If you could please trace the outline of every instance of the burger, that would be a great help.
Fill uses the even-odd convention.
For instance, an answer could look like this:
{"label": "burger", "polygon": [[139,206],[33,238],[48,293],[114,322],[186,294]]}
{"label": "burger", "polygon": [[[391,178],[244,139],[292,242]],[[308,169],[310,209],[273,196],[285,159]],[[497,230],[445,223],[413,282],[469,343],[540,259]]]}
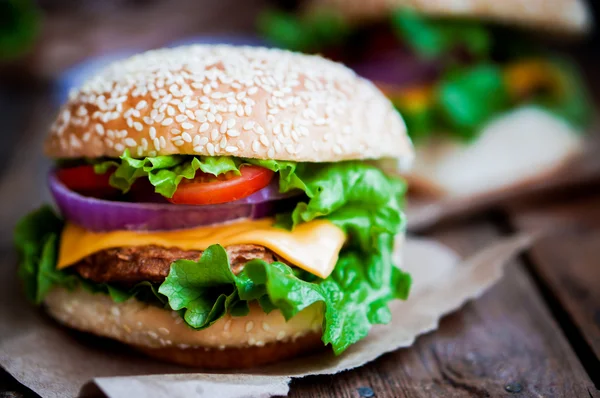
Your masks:
{"label": "burger", "polygon": [[583,151],[583,134],[590,124],[591,107],[584,84],[576,67],[560,53],[550,49],[550,40],[541,39],[553,38],[552,44],[585,35],[591,26],[591,16],[584,2],[575,0],[543,1],[504,1],[472,0],[458,2],[387,0],[358,1],[350,0],[310,0],[297,7],[266,12],[258,22],[262,31],[270,41],[281,47],[312,53],[318,52],[347,64],[359,74],[375,82],[392,101],[405,120],[416,149],[416,162],[406,177],[410,186],[409,193],[434,198],[476,196],[514,188],[518,185],[547,178]]}
{"label": "burger", "polygon": [[329,346],[337,355],[367,335],[372,325],[390,322],[389,301],[407,298],[412,279],[392,263],[395,238],[402,234],[405,221],[402,211],[405,182],[385,174],[379,165],[392,158],[409,162],[414,154],[402,119],[385,96],[375,86],[340,64],[319,57],[272,49],[218,45],[196,45],[147,52],[112,64],[72,93],[51,128],[44,150],[56,163],[49,175],[49,187],[61,215],[46,206],[24,217],[16,226],[15,239],[21,258],[18,270],[27,297],[67,327],[120,341],[151,356],[179,364],[209,368],[242,368],[274,362]]}

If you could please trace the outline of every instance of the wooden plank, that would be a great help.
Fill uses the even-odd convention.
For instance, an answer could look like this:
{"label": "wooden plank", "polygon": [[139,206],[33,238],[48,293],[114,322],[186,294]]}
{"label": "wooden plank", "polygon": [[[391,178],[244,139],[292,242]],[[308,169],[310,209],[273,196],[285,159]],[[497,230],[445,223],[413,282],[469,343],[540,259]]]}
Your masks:
{"label": "wooden plank", "polygon": [[[502,281],[478,300],[469,304],[462,310],[443,319],[439,329],[418,339],[413,347],[389,354],[364,367],[334,376],[308,378],[292,382],[291,397],[360,397],[359,387],[369,387],[377,397],[431,397],[435,396],[456,397],[472,396],[491,397],[509,395],[508,390],[520,391],[522,396],[596,397],[598,393],[543,302],[521,262],[516,261],[510,264]],[[433,231],[433,236],[453,247],[463,254],[471,253],[498,238],[498,233],[490,222],[474,222],[473,224]]]}
{"label": "wooden plank", "polygon": [[588,190],[568,200],[558,203],[530,202],[517,204],[508,209],[511,222],[515,228],[528,231],[542,231],[546,236],[537,243],[530,252],[531,266],[552,295],[578,329],[596,357],[596,364],[600,367],[600,355],[600,192]]}

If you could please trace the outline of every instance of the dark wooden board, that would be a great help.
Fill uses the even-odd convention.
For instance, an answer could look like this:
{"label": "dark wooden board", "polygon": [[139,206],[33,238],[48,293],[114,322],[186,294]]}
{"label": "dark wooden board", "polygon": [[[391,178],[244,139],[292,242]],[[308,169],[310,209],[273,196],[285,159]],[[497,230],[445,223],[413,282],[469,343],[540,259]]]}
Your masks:
{"label": "dark wooden board", "polygon": [[[460,311],[443,319],[438,330],[418,339],[413,347],[389,354],[364,367],[334,376],[312,377],[293,382],[290,397],[360,397],[360,387],[369,387],[377,397],[492,397],[513,395],[506,390],[520,391],[516,396],[549,397],[580,397],[597,396],[597,391],[547,308],[521,261],[516,261],[510,264],[502,281],[478,300],[470,303]],[[499,236],[498,229],[489,221],[483,220],[469,224],[434,230],[431,235],[464,254],[468,254],[492,242]]]}
{"label": "dark wooden board", "polygon": [[[600,288],[600,195],[584,191],[581,195],[559,203],[530,202],[518,204],[508,209],[511,222],[515,229],[529,231],[542,231],[545,236],[530,250],[530,265],[543,284],[548,290],[548,294],[557,300],[555,311],[562,310],[580,333],[584,339],[581,355],[587,355],[588,367],[600,369]],[[596,371],[596,384],[600,383],[600,371]]]}

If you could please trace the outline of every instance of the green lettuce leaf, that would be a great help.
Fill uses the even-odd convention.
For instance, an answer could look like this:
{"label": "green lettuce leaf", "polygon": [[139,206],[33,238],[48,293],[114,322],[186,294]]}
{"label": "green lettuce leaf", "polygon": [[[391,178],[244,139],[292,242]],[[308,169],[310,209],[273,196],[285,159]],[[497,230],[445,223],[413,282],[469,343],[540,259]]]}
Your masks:
{"label": "green lettuce leaf", "polygon": [[277,46],[295,51],[308,52],[315,52],[340,43],[349,35],[350,28],[339,14],[328,12],[317,12],[300,18],[295,14],[274,10],[267,10],[260,15],[258,19],[258,29],[264,37]]}
{"label": "green lettuce leaf", "polygon": [[[169,275],[158,291],[167,297],[171,308],[184,311],[184,318],[189,325],[197,329],[206,328],[237,306],[245,309],[238,316],[246,315],[248,310],[247,302],[268,297],[268,303],[281,311],[288,320],[309,306],[320,303],[324,313],[322,342],[331,344],[336,355],[342,352],[350,345],[365,337],[373,324],[389,323],[391,316],[387,303],[394,299],[406,299],[411,280],[409,276],[375,255],[363,260],[358,253],[351,251],[343,252],[333,274],[328,279],[309,282],[298,278],[292,268],[280,262],[269,263],[258,259],[248,262],[238,276],[232,274],[225,250],[219,245],[213,245],[206,250],[199,261],[180,260],[173,263]],[[382,246],[389,244],[382,239]]]}
{"label": "green lettuce leaf", "polygon": [[344,230],[351,239],[351,243],[356,243],[363,251],[368,252],[373,250],[374,237],[384,233],[395,235],[404,229],[403,205],[402,200],[406,190],[406,184],[401,180],[387,177],[379,168],[357,161],[330,163],[298,163],[247,159],[245,160],[280,173],[280,189],[283,193],[293,189],[299,189],[305,192],[309,199],[309,202],[299,202],[290,214],[279,215],[278,224],[283,227],[293,228],[302,223],[318,218],[328,219]]}
{"label": "green lettuce leaf", "polygon": [[445,76],[438,84],[436,92],[436,105],[445,125],[448,131],[466,140],[474,139],[482,126],[495,115],[507,109],[509,101],[501,68],[491,64],[481,64],[470,68],[453,71]]}
{"label": "green lettuce leaf", "polygon": [[155,192],[167,197],[172,197],[182,179],[193,179],[197,170],[215,175],[233,172],[239,175],[239,164],[233,157],[213,157],[174,155],[157,156],[140,159],[132,158],[128,149],[120,158],[120,162],[113,160],[103,161],[94,165],[95,173],[103,174],[115,168],[110,177],[110,184],[126,193],[138,178],[146,177],[155,188]]}
{"label": "green lettuce leaf", "polygon": [[41,304],[45,296],[53,285],[74,285],[74,280],[62,272],[56,270],[59,234],[63,226],[62,220],[58,218],[49,206],[45,206],[21,219],[15,228],[14,235],[15,245],[20,258],[18,270],[18,275],[23,282],[24,291],[27,299],[36,304]]}
{"label": "green lettuce leaf", "polygon": [[448,55],[453,56],[452,52],[458,50],[466,51],[470,56],[480,59],[488,57],[492,44],[492,35],[484,25],[478,22],[459,20],[436,20],[420,15],[414,11],[406,8],[401,8],[391,13],[391,22],[393,30],[400,40],[414,50],[417,54],[426,58],[437,58]]}

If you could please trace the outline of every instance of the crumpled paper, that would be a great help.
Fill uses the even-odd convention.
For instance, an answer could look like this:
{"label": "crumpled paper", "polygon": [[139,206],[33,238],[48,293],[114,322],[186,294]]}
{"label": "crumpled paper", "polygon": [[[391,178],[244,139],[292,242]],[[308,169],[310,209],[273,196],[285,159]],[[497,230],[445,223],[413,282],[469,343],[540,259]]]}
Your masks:
{"label": "crumpled paper", "polygon": [[351,347],[338,358],[329,351],[271,366],[229,373],[198,373],[192,369],[165,364],[143,357],[116,343],[70,331],[58,326],[45,316],[26,306],[15,308],[15,300],[0,300],[0,318],[3,324],[14,326],[0,328],[0,364],[19,381],[43,397],[57,397],[87,395],[98,389],[111,398],[125,398],[140,396],[152,398],[173,397],[213,397],[226,398],[282,396],[288,394],[290,378],[312,375],[333,374],[363,365],[388,352],[411,345],[418,336],[436,329],[441,317],[463,305],[466,301],[479,296],[501,278],[503,267],[513,256],[531,244],[531,236],[521,235],[499,241],[463,261],[450,249],[433,240],[410,238],[403,243],[403,252],[396,251],[397,262],[413,276],[414,283],[410,298],[406,302],[396,301],[391,306],[393,317],[391,324],[374,326],[368,337]]}

